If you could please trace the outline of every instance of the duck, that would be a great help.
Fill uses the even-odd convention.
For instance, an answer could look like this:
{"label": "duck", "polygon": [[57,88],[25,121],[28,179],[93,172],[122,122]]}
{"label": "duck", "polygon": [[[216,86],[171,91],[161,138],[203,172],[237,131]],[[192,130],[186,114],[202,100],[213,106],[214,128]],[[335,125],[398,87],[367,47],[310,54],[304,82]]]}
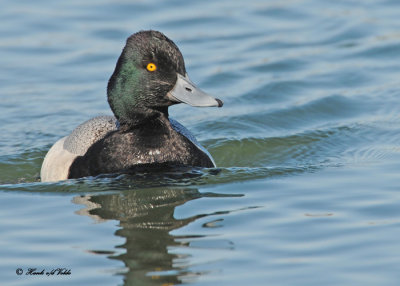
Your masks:
{"label": "duck", "polygon": [[223,107],[223,101],[213,97],[198,88],[190,79],[186,71],[184,59],[177,45],[161,32],[152,30],[135,32],[128,38],[107,85],[107,99],[113,115],[98,116],[88,120],[77,127],[68,135],[58,140],[48,151],[43,161],[40,173],[41,182],[50,182],[87,177],[94,177],[101,174],[128,173],[157,170],[167,170],[178,167],[186,167],[215,168],[216,164],[209,152],[200,144],[192,133],[180,123],[169,116],[168,109],[172,105],[183,103],[196,107]]}

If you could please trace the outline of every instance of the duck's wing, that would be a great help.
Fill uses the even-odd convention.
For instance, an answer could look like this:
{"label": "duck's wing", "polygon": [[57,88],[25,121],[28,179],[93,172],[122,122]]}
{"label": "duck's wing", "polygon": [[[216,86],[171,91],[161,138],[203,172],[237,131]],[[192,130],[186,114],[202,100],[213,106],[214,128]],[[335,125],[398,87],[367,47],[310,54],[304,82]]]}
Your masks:
{"label": "duck's wing", "polygon": [[46,155],[43,162],[41,170],[41,178],[42,182],[49,181],[58,181],[67,179],[69,174],[69,169],[76,157],[83,156],[86,152],[94,143],[103,138],[110,132],[119,129],[119,124],[115,117],[111,116],[98,116],[83,123],[74,129],[70,135],[62,138],[53,145]]}
{"label": "duck's wing", "polygon": [[81,156],[83,156],[89,148],[91,146],[96,142],[101,139],[105,137],[109,132],[117,130],[119,128],[119,124],[117,120],[114,116],[99,116],[91,119],[83,123],[76,127],[66,139],[64,143],[64,149],[74,154]]}

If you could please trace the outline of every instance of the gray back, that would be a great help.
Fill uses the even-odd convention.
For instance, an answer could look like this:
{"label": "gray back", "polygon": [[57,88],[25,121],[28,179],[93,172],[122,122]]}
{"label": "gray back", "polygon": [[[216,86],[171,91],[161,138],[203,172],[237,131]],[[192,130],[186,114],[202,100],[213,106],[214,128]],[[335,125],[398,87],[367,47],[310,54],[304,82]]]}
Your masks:
{"label": "gray back", "polygon": [[66,139],[63,147],[70,152],[81,156],[85,154],[89,147],[99,140],[105,137],[107,133],[117,130],[119,126],[118,122],[114,116],[99,116],[91,119],[81,124],[72,131],[72,132]]}
{"label": "gray back", "polygon": [[[81,156],[83,156],[92,144],[105,137],[109,132],[114,131],[119,129],[119,123],[114,116],[99,116],[91,119],[81,124],[73,130],[71,134],[67,137],[64,143],[64,149],[74,154]],[[169,119],[173,129],[191,141],[198,149],[207,154],[214,164],[215,164],[209,152],[202,146],[198,142],[193,134],[181,124],[177,121],[170,117]]]}

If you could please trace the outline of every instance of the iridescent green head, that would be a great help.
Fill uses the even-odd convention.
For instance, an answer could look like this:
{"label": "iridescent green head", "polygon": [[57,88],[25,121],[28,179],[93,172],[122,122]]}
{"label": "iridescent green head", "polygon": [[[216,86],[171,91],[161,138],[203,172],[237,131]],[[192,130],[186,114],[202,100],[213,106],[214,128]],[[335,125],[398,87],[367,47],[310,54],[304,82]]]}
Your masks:
{"label": "iridescent green head", "polygon": [[119,121],[124,124],[134,124],[139,118],[144,119],[160,113],[167,114],[168,106],[180,102],[184,102],[194,106],[222,106],[222,101],[215,99],[201,91],[191,82],[187,76],[183,57],[177,46],[173,42],[160,32],[154,31],[141,31],[129,37],[118,61],[114,72],[109,81],[107,90],[108,96],[108,101],[112,110]]}

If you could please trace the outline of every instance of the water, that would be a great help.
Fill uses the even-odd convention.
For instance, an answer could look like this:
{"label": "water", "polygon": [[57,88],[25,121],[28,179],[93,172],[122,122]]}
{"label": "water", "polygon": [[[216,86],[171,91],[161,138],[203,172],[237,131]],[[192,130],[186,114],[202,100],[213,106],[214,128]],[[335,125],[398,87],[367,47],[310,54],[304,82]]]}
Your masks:
{"label": "water", "polygon": [[[400,195],[399,191],[400,93],[398,86],[400,75],[400,6],[398,1],[320,1],[312,0],[272,1],[123,1],[18,1],[4,0],[0,12],[0,123],[0,275],[2,285],[294,285],[398,285],[400,280]],[[106,84],[127,37],[139,29],[159,29],[176,42],[184,55],[189,75],[203,89],[225,101],[225,107],[197,109],[182,105],[171,108],[170,114],[191,130],[214,157],[220,170],[191,170],[181,173],[104,176],[54,183],[40,183],[38,178],[42,160],[51,145],[79,124],[93,116],[110,113],[105,97]],[[70,269],[71,275],[25,275],[30,267],[47,272],[57,268]],[[23,275],[15,274],[19,267]]]}

